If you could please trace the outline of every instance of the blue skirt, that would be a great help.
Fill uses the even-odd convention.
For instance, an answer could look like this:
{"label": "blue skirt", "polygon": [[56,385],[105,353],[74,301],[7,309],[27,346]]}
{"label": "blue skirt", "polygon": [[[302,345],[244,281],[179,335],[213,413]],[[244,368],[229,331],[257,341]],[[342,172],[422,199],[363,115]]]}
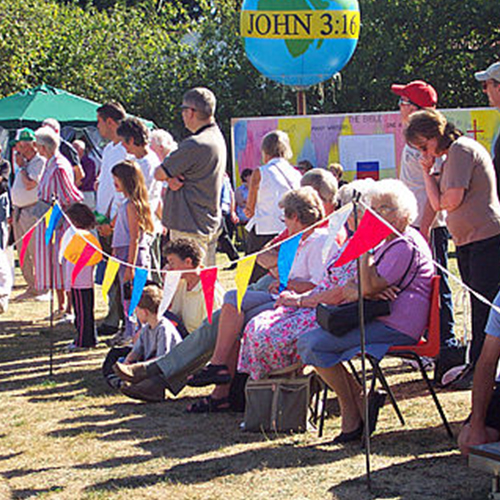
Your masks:
{"label": "blue skirt", "polygon": [[[361,352],[361,333],[358,327],[340,338],[320,328],[314,329],[302,335],[297,341],[298,352],[304,364],[326,368],[351,359]],[[413,345],[417,343],[415,339],[392,328],[379,321],[375,320],[365,325],[366,343],[366,352],[379,360],[385,355],[391,346],[398,345]]]}

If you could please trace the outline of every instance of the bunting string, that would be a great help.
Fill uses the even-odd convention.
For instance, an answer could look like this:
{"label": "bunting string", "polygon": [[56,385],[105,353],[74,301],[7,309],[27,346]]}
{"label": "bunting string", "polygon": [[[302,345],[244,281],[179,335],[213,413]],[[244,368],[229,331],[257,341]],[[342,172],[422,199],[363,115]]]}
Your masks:
{"label": "bunting string", "polygon": [[[337,227],[336,223],[331,223],[333,218],[339,215],[347,219],[346,211],[352,211],[352,202],[300,232],[292,235],[251,255],[247,255],[230,263],[237,263],[237,274],[235,280],[238,293],[238,307],[241,307],[241,301],[246,290],[257,256],[270,250],[275,249],[305,233],[323,225],[328,219],[331,227]],[[141,281],[151,269],[131,264],[107,253],[85,237],[85,235],[80,235],[84,242],[108,260],[108,264],[111,268],[106,270],[110,283],[112,283],[120,265],[132,268],[139,272]],[[500,308],[464,283],[461,279],[433,259],[433,265],[444,273],[459,286],[471,294],[484,304],[493,309],[500,314]],[[419,251],[418,247],[370,207],[360,200],[360,205],[399,237],[404,239],[414,248]],[[32,231],[45,219],[47,227],[51,218],[53,207],[50,207],[44,215],[37,221],[19,238],[12,245],[17,245],[26,235]],[[178,271],[158,270],[162,274],[168,276],[174,273],[179,277],[184,273],[198,272],[212,270],[218,271],[219,266],[213,266],[202,269]],[[60,213],[74,231],[78,231],[64,211],[59,207]],[[177,277],[175,280],[168,280],[169,284],[177,281]],[[57,200],[54,205],[59,205]]]}

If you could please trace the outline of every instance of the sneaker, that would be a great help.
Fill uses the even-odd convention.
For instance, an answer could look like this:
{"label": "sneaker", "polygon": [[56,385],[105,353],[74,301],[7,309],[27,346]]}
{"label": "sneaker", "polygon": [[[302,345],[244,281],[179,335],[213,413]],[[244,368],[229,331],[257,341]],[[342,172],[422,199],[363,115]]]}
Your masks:
{"label": "sneaker", "polygon": [[65,324],[73,323],[75,319],[75,318],[74,314],[65,312],[62,316],[57,322],[58,325]]}
{"label": "sneaker", "polygon": [[[472,389],[473,381],[474,369],[472,365],[465,365],[465,366],[461,373],[455,379],[447,384],[451,389],[456,390],[468,390]],[[443,377],[443,385],[446,381],[446,377],[451,370],[449,370]]]}
{"label": "sneaker", "polygon": [[81,349],[82,348],[78,346],[74,343],[76,342],[72,342],[65,347],[65,351],[69,352],[73,352]]}
{"label": "sneaker", "polygon": [[34,298],[36,301],[43,302],[47,302],[51,300],[51,293],[49,290],[48,292],[38,293],[36,294]]}
{"label": "sneaker", "polygon": [[115,335],[110,339],[106,341],[106,344],[110,347],[116,347],[125,346],[130,344],[132,340],[132,338],[125,336],[125,332],[126,331],[122,330]]}
{"label": "sneaker", "polygon": [[[428,371],[434,369],[435,362],[433,358],[422,356],[420,359],[423,365],[425,370]],[[413,359],[403,359],[402,362],[403,366],[407,366],[411,367],[416,370],[420,370],[418,362]]]}
{"label": "sneaker", "polygon": [[[459,372],[460,374],[466,362],[465,360],[466,356],[466,347],[460,344],[452,344],[447,342],[444,346],[441,347],[440,354],[437,360],[434,375],[434,382],[438,385],[443,385],[443,378],[446,373],[456,367],[461,367]],[[448,379],[450,379],[450,375],[448,375]],[[449,340],[455,340],[454,338]]]}
{"label": "sneaker", "polygon": [[97,327],[97,333],[100,335],[110,335],[115,334],[119,332],[119,328],[115,326],[103,323]]}
{"label": "sneaker", "polygon": [[65,312],[61,310],[57,310],[43,319],[49,321],[52,319],[54,321],[58,321],[64,316]]}

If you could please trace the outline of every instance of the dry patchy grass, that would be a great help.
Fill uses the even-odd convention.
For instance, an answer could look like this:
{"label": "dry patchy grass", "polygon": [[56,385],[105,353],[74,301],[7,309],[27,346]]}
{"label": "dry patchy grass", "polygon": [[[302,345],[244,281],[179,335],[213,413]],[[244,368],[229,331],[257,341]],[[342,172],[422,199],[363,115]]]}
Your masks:
{"label": "dry patchy grass", "polygon": [[[2,396],[0,427],[0,499],[26,499],[30,498],[99,500],[104,499],[188,499],[193,500],[226,499],[326,499],[353,500],[373,498],[414,500],[425,499],[485,499],[489,485],[489,477],[469,469],[444,431],[434,406],[415,373],[393,362],[387,362],[390,383],[394,388],[407,422],[406,427],[401,427],[389,405],[381,413],[379,426],[372,442],[372,467],[373,495],[367,492],[364,480],[365,460],[359,445],[344,447],[331,445],[332,438],[339,430],[338,410],[332,396],[324,437],[320,439],[314,432],[280,436],[244,433],[239,430],[242,415],[232,414],[193,416],[184,413],[187,402],[208,391],[189,389],[161,404],[140,404],[112,392],[101,377],[100,366],[107,349],[103,346],[94,350],[68,354],[62,349],[72,338],[72,326],[57,327],[52,334],[47,331],[47,322],[40,319],[48,315],[48,305],[30,301],[19,303],[13,301],[9,312],[0,319],[0,389]],[[440,398],[456,432],[469,407],[469,393],[440,392]],[[48,378],[48,354],[51,334],[55,346],[54,377]],[[98,294],[98,314],[102,316],[103,306]],[[230,281],[231,273],[224,273],[223,279]],[[14,297],[23,290],[17,287]]]}

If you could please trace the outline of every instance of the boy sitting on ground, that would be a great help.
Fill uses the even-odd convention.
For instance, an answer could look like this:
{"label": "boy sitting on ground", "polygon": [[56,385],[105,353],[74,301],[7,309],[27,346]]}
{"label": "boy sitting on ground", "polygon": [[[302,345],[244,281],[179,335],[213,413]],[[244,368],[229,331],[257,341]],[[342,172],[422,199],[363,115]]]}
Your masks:
{"label": "boy sitting on ground", "polygon": [[[168,263],[166,268],[170,271],[194,271],[192,272],[183,272],[169,309],[166,314],[175,319],[186,328],[189,333],[197,329],[207,317],[206,307],[199,273],[196,269],[200,266],[202,256],[201,251],[195,241],[190,239],[181,238],[167,243],[164,251]],[[130,397],[147,401],[158,401],[164,399],[165,384],[158,373],[133,385],[133,396],[131,391],[122,392]],[[141,363],[128,366],[124,363],[117,362],[113,368],[115,374],[123,380],[130,380],[130,373],[136,369],[145,370],[145,365]],[[217,281],[215,286],[213,310],[216,311],[221,308],[225,291]],[[171,356],[176,364],[183,365],[185,356],[190,355],[183,351],[184,343],[174,349]]]}
{"label": "boy sitting on ground", "polygon": [[[131,364],[155,359],[169,352],[174,346],[182,341],[181,336],[169,319],[159,316],[159,309],[162,298],[162,291],[155,285],[149,285],[144,288],[143,293],[136,310],[137,317],[142,326],[138,337],[129,353],[126,357],[124,363]],[[137,393],[142,394],[145,385],[148,386],[154,385],[154,380],[147,380],[137,384],[125,383],[121,385],[120,389],[122,393],[132,398],[136,398]],[[155,390],[148,392],[149,398],[138,398],[150,401],[162,401],[164,398],[164,390],[160,385],[156,385]]]}

